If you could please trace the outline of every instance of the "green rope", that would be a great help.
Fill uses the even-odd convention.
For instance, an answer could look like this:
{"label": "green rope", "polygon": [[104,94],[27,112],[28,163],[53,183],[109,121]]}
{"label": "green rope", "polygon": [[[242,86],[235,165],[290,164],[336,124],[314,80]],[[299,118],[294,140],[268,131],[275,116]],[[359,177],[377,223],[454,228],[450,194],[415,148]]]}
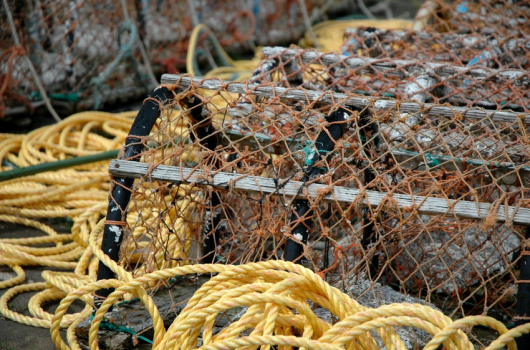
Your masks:
{"label": "green rope", "polygon": [[80,99],[80,93],[78,92],[73,92],[75,93],[64,94],[54,93],[49,95],[50,98],[56,100],[71,102],[78,102]]}
{"label": "green rope", "polygon": [[[430,167],[438,166],[443,162],[453,161],[458,162],[469,164],[477,166],[484,166],[489,168],[504,169],[516,169],[518,168],[525,171],[530,171],[530,166],[518,166],[517,164],[505,162],[492,162],[482,161],[474,159],[470,159],[447,156],[443,156],[433,155],[429,153],[423,153],[427,162],[426,164]],[[406,150],[399,148],[396,151],[401,152],[410,157],[415,157],[421,155],[420,153]]]}
{"label": "green rope", "polygon": [[135,297],[129,300],[125,300],[116,304],[119,306],[126,305],[140,300],[139,298]]}
{"label": "green rope", "polygon": [[25,176],[28,176],[48,171],[55,171],[60,169],[82,165],[116,158],[118,155],[118,149],[86,156],[71,158],[59,161],[37,164],[37,165],[0,172],[0,182],[9,180]]}
{"label": "green rope", "polygon": [[433,155],[429,153],[425,153],[424,156],[427,162],[427,165],[430,167],[434,167],[440,165],[439,160]]}
{"label": "green rope", "polygon": [[[130,334],[150,344],[153,344],[153,341],[147,338],[140,335],[133,330],[131,328],[117,325],[110,321],[104,318],[103,319],[98,327],[101,329]],[[92,323],[94,316],[92,315],[91,314],[90,323]]]}

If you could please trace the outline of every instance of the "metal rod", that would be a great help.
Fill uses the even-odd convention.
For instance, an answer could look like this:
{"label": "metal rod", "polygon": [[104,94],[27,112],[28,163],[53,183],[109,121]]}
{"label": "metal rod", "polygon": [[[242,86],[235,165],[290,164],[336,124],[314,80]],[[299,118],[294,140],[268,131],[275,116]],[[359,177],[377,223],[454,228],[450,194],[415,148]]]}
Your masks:
{"label": "metal rod", "polygon": [[[516,326],[528,323],[530,319],[530,251],[528,251],[524,242],[522,242],[521,257],[519,262],[520,266],[520,271],[517,296],[516,313]],[[516,338],[518,349],[526,349],[530,341],[530,335],[528,333]],[[526,227],[525,232],[525,240],[527,243],[530,239],[530,227]]]}
{"label": "metal rod", "polygon": [[[118,223],[124,223],[126,218],[126,210],[131,197],[134,179],[122,177],[114,178],[115,183],[111,192],[104,230],[101,250],[114,261],[118,261],[121,243],[123,239],[123,225],[118,225]],[[156,121],[160,117],[162,105],[173,99],[173,94],[171,90],[165,87],[158,87],[150,96],[150,98],[145,100],[132,125],[124,146],[125,150],[122,159],[126,159],[138,162],[144,147],[142,139],[150,133]],[[116,278],[114,272],[101,261],[98,268],[97,280],[110,279]],[[101,300],[107,297],[114,289],[111,288],[97,290],[95,298],[96,306],[101,305]]]}
{"label": "metal rod", "polygon": [[[360,138],[362,143],[365,157],[369,160],[373,154],[374,156],[380,141],[378,126],[373,120],[371,122],[368,109],[365,109],[361,112],[359,120]],[[362,239],[361,243],[364,249],[368,251],[373,248],[373,244],[377,241],[377,233],[375,229],[375,222],[377,218],[373,217],[370,212],[370,208],[363,208],[362,229]],[[379,262],[379,255],[376,251],[370,260],[368,270],[370,279],[374,280],[377,273]],[[375,174],[369,163],[363,171],[364,179],[364,185],[367,186],[375,179]]]}
{"label": "metal rod", "polygon": [[[187,113],[191,139],[193,142],[197,141],[204,147],[212,151],[214,151],[220,143],[219,135],[212,123],[212,115],[208,111],[204,109],[205,105],[197,96],[193,96],[182,103],[184,111]],[[204,223],[202,229],[203,242],[201,263],[211,263],[215,262],[216,255],[215,253],[218,246],[220,235],[218,228],[222,217],[222,211],[219,207],[221,200],[217,191],[213,191],[210,197],[206,199],[208,203],[204,219]],[[213,168],[217,168],[218,164],[217,159],[211,158],[209,164]]]}
{"label": "metal rod", "polygon": [[[349,117],[347,110],[340,108],[325,118],[330,125],[320,132],[315,141],[314,149],[308,156],[306,160],[308,167],[305,173],[302,181],[306,182],[322,174],[326,170],[316,165],[318,161],[325,159],[334,148],[336,143],[343,135],[347,128]],[[307,243],[308,238],[311,227],[311,213],[309,201],[304,199],[296,199],[293,204],[294,209],[290,220],[290,226],[295,226],[292,229],[291,234],[296,240],[289,239],[286,244],[283,259],[289,261],[300,262],[303,255],[303,244]]]}

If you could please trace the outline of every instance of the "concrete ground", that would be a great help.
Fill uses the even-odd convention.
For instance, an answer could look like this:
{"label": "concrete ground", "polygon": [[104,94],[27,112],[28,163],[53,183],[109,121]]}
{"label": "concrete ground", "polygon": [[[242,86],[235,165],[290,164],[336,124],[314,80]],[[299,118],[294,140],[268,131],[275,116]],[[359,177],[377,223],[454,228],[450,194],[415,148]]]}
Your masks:
{"label": "concrete ground", "polygon": [[[47,350],[56,348],[52,342],[50,333],[48,329],[34,327],[21,324],[10,320],[0,315],[0,350]],[[42,236],[43,234],[38,230],[23,226],[0,222],[0,238],[12,238]],[[9,307],[12,311],[29,316],[28,303],[30,299],[36,292],[19,294],[9,302]],[[41,274],[46,268],[37,267],[25,268],[26,276],[26,283],[40,282],[43,281]],[[0,266],[0,280],[5,280],[15,276],[14,272],[10,269],[4,266]],[[43,305],[45,311],[53,313],[58,303],[48,303]],[[52,226],[60,233],[68,233],[67,227],[55,224]],[[0,296],[4,294],[9,289],[0,290]],[[76,305],[75,309],[80,309],[80,305]],[[62,332],[64,336],[66,332]]]}

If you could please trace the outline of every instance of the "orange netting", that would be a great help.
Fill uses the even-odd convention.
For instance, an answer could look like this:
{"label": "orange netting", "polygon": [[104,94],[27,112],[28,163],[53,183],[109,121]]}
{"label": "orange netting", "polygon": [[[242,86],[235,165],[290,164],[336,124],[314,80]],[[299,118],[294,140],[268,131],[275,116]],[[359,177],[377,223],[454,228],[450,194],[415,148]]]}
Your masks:
{"label": "orange netting", "polygon": [[[211,28],[223,46],[235,50],[250,52],[257,45],[297,41],[307,28],[304,22],[299,1],[284,0],[266,1],[202,1],[166,0],[158,1],[136,0],[125,0],[103,3],[99,1],[60,0],[29,2],[8,0],[0,5],[0,74],[4,86],[9,81],[9,87],[0,91],[8,97],[21,96],[36,105],[42,104],[42,92],[36,88],[35,79],[39,79],[56,108],[70,112],[74,110],[99,109],[104,103],[111,104],[119,103],[134,97],[144,96],[156,83],[155,75],[168,72],[174,73],[185,66],[186,54],[192,29],[200,22]],[[331,7],[323,0],[305,0],[307,10],[311,11],[325,7],[324,11],[346,7],[344,0],[333,1]],[[36,69],[36,74],[32,74],[27,61],[19,58],[11,66],[7,52],[18,47],[18,40]],[[205,46],[198,54],[200,61],[209,62],[215,58],[216,52]],[[21,99],[10,99],[9,107],[20,106]],[[199,45],[206,40],[206,36],[202,36]]]}
{"label": "orange netting", "polygon": [[[241,263],[292,256],[313,268],[331,282],[358,297],[364,295],[392,301],[383,291],[387,287],[434,303],[448,314],[490,314],[507,321],[513,316],[521,247],[525,247],[525,227],[530,226],[529,191],[530,153],[528,99],[528,62],[527,27],[522,24],[485,34],[485,26],[470,21],[472,14],[486,12],[486,17],[513,11],[522,17],[529,13],[528,2],[518,2],[510,7],[484,2],[453,4],[451,18],[438,17],[445,5],[437,4],[425,30],[413,32],[364,28],[346,30],[343,54],[277,47],[263,48],[264,59],[249,81],[235,83],[176,75],[163,75],[163,83],[175,92],[173,100],[161,105],[162,115],[150,136],[140,139],[145,148],[139,164],[123,162],[113,176],[136,174],[129,206],[121,258],[124,265],[148,271],[185,263],[208,262]],[[437,32],[441,22],[445,23],[445,32]]]}

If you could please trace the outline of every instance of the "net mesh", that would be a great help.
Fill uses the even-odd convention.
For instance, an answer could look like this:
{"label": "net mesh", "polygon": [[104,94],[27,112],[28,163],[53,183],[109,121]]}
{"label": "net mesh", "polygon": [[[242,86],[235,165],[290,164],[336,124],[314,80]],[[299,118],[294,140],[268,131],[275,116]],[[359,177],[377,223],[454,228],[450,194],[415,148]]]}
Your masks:
{"label": "net mesh", "polygon": [[[21,100],[9,98],[17,95],[34,105],[42,104],[42,98],[34,80],[38,78],[56,107],[81,110],[101,108],[104,103],[111,104],[119,103],[135,97],[144,96],[148,91],[147,86],[154,85],[153,70],[156,75],[167,72],[174,73],[186,66],[186,55],[192,30],[196,24],[203,23],[211,27],[223,47],[236,50],[255,48],[254,44],[261,45],[298,40],[306,29],[299,2],[283,0],[267,1],[180,1],[174,0],[152,1],[99,1],[61,0],[24,2],[8,0],[0,6],[1,29],[0,36],[0,73],[3,85],[0,95],[10,107],[20,106]],[[204,45],[198,54],[200,60],[207,62],[216,56],[215,49]],[[305,1],[308,12],[321,9],[325,0]],[[344,1],[336,0],[327,5],[323,11],[345,7]],[[36,75],[32,74],[27,61],[21,58],[26,53],[36,70]],[[13,64],[9,64],[10,53],[13,49],[19,52]],[[199,46],[207,42],[207,36],[199,36]]]}
{"label": "net mesh", "polygon": [[[343,54],[277,47],[263,48],[264,58],[249,81],[230,83],[216,79],[202,79],[178,75],[163,75],[163,83],[174,91],[174,98],[159,106],[163,112],[150,136],[140,139],[145,149],[128,170],[111,170],[116,178],[134,173],[139,178],[130,189],[133,197],[126,211],[125,239],[121,248],[121,263],[139,274],[177,265],[212,262],[236,264],[269,259],[284,259],[290,254],[322,275],[327,280],[358,298],[375,298],[377,304],[395,301],[387,288],[433,303],[449,315],[488,314],[508,322],[513,316],[521,247],[525,247],[525,231],[530,223],[528,181],[530,166],[528,97],[528,51],[525,25],[501,27],[493,33],[485,32],[487,26],[469,25],[472,15],[494,17],[511,11],[524,17],[530,9],[525,1],[502,7],[498,3],[448,4],[436,2],[426,30],[412,32],[358,28],[345,31]],[[450,19],[439,15],[450,11]],[[422,10],[433,8],[430,2]]]}

